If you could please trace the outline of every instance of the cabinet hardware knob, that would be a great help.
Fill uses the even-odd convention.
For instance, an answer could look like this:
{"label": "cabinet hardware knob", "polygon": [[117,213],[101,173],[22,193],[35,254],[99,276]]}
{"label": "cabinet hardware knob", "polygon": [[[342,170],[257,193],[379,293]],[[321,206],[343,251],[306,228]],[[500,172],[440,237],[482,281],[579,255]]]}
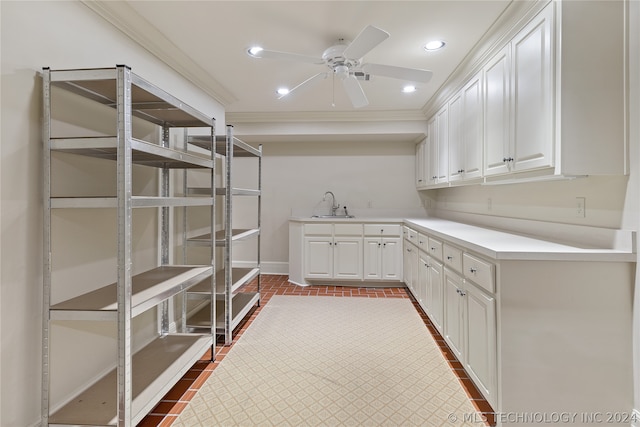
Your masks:
{"label": "cabinet hardware knob", "polygon": [[471,267],[470,270],[471,273],[476,273],[477,271],[477,269],[473,267]]}
{"label": "cabinet hardware knob", "polygon": [[460,296],[464,297],[466,294],[466,292],[462,291],[460,291]]}
{"label": "cabinet hardware knob", "polygon": [[448,261],[449,260],[452,260],[453,258],[453,256],[447,256]]}
{"label": "cabinet hardware knob", "polygon": [[435,251],[435,247],[433,247],[429,248],[433,251]]}

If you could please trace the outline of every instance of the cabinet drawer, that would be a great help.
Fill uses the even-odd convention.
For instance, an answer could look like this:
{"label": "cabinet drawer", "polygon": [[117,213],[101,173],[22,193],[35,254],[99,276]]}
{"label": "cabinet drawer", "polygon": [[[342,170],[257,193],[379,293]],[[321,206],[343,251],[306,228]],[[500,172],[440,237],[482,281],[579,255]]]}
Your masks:
{"label": "cabinet drawer", "polygon": [[495,293],[495,268],[494,264],[488,262],[475,257],[467,253],[463,254],[463,260],[464,276],[473,282],[491,293]]}
{"label": "cabinet drawer", "polygon": [[351,223],[347,224],[334,224],[334,232],[336,236],[362,236],[363,228],[362,224],[356,224]]}
{"label": "cabinet drawer", "polygon": [[462,251],[459,249],[444,243],[443,246],[443,260],[444,264],[459,272],[462,272]]}
{"label": "cabinet drawer", "polygon": [[365,235],[370,236],[401,236],[401,225],[395,224],[364,224],[364,231]]}
{"label": "cabinet drawer", "polygon": [[414,230],[409,228],[408,230],[407,228],[407,240],[416,245],[417,245],[418,235],[417,231]]}
{"label": "cabinet drawer", "polygon": [[418,233],[417,242],[417,246],[422,250],[428,253],[428,236],[425,235],[421,233]]}
{"label": "cabinet drawer", "polygon": [[443,243],[439,240],[429,237],[428,240],[428,251],[429,255],[441,261],[443,260]]}
{"label": "cabinet drawer", "polygon": [[304,229],[304,235],[326,235],[331,236],[333,233],[333,225],[326,223],[318,224],[305,224]]}

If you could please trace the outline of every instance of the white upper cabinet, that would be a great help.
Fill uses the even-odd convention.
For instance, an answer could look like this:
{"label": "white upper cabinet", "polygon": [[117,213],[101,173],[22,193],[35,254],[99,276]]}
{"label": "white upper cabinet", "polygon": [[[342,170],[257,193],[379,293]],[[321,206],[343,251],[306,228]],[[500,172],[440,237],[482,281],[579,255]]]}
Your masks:
{"label": "white upper cabinet", "polygon": [[438,167],[439,163],[438,150],[437,123],[437,118],[433,117],[427,124],[428,126],[428,133],[429,135],[427,141],[426,154],[427,156],[426,169],[425,173],[427,177],[427,185],[434,185],[437,183],[438,175]]}
{"label": "white upper cabinet", "polygon": [[554,135],[552,131],[553,113],[553,82],[552,39],[553,7],[547,7],[516,35],[511,44],[512,50],[511,60],[513,75],[511,82],[511,106],[513,131],[511,152],[506,155],[513,171],[519,171],[553,166]]}
{"label": "white upper cabinet", "polygon": [[435,175],[435,184],[440,184],[448,182],[449,158],[449,130],[448,125],[449,117],[447,105],[436,114],[436,121],[437,169],[434,171]]}
{"label": "white upper cabinet", "polygon": [[485,65],[483,76],[484,85],[484,176],[507,173],[510,165],[509,154],[511,150],[510,135],[510,44],[497,54]]}
{"label": "white upper cabinet", "polygon": [[415,173],[416,187],[418,188],[426,186],[428,183],[428,174],[427,176],[428,169],[427,165],[428,157],[427,159],[428,141],[429,137],[427,135],[427,138],[416,145],[415,164]]}
{"label": "white upper cabinet", "polygon": [[462,137],[463,117],[462,104],[463,104],[461,91],[451,98],[448,105],[448,132],[449,164],[449,181],[451,182],[463,179],[464,169],[464,159],[465,155]]}
{"label": "white upper cabinet", "polygon": [[462,118],[461,139],[464,152],[463,173],[464,179],[470,179],[482,177],[483,141],[483,107],[482,74],[478,73],[465,85],[461,92],[462,100]]}
{"label": "white upper cabinet", "polygon": [[[437,143],[428,150],[428,184],[430,188],[471,183],[553,178],[589,175],[623,175],[628,173],[628,145],[625,132],[626,100],[623,77],[625,72],[625,25],[624,2],[552,2],[543,5],[538,3],[527,12],[526,24],[507,30],[504,44],[487,53],[488,61],[472,65],[478,72],[447,100],[428,122],[430,132]],[[598,52],[598,59],[594,60],[593,52]]]}

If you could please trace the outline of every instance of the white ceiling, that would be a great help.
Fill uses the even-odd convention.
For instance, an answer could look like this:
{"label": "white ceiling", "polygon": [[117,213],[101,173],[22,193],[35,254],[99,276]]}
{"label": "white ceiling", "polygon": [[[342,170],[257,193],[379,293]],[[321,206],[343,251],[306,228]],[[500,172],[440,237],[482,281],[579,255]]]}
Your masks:
{"label": "white ceiling", "polygon": [[[187,76],[191,75],[199,86],[222,102],[225,107],[228,121],[232,118],[242,123],[246,117],[267,117],[271,120],[286,120],[303,115],[308,120],[329,115],[335,117],[373,114],[379,117],[389,112],[396,116],[402,111],[413,118],[421,116],[432,98],[512,2],[508,0],[388,1],[237,1],[128,1],[124,2],[102,2],[101,8],[109,10],[109,19],[143,44],[153,43],[165,62],[178,62]],[[245,51],[256,43],[266,49],[318,56],[340,38],[351,40],[369,23],[386,31],[391,35],[362,59],[366,62],[433,70],[433,78],[427,84],[417,84],[417,92],[410,94],[402,93],[403,80],[377,76],[361,83],[369,102],[368,106],[355,110],[345,95],[339,81],[328,78],[279,100],[274,90],[280,86],[292,87],[319,72],[327,70],[325,66],[280,60],[251,58]],[[442,39],[448,44],[444,50],[428,53],[423,50],[424,43],[433,39]]]}

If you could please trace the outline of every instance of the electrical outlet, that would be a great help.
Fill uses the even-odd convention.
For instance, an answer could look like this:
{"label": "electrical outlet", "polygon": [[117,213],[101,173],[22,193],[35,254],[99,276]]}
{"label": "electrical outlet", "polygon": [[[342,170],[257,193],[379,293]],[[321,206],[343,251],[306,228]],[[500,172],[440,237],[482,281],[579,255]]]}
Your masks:
{"label": "electrical outlet", "polygon": [[576,217],[583,218],[587,217],[586,216],[586,198],[584,197],[576,197]]}

